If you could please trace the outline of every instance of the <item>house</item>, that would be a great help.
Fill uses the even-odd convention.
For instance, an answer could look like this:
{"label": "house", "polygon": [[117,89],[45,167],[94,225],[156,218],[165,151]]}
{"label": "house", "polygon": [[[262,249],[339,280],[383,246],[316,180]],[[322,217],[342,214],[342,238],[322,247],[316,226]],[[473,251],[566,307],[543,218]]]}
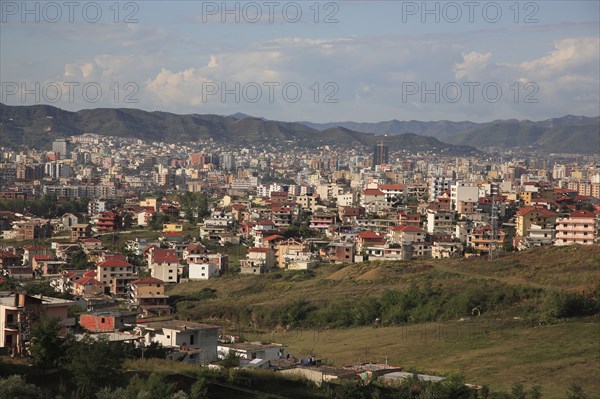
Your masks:
{"label": "house", "polygon": [[70,229],[71,229],[71,242],[75,242],[91,237],[92,231],[91,225],[87,224],[73,224]]}
{"label": "house", "polygon": [[569,245],[573,244],[590,245],[597,243],[600,233],[600,220],[597,215],[592,212],[585,210],[581,210],[571,213],[568,217],[558,218],[556,221],[556,245]]}
{"label": "house", "polygon": [[389,206],[386,198],[386,194],[382,191],[378,189],[364,189],[362,193],[360,205],[365,208],[367,212],[375,213],[380,210],[384,209]]}
{"label": "house", "polygon": [[398,215],[398,225],[404,226],[408,226],[421,227],[421,215],[417,214],[408,214],[405,212],[399,212]]}
{"label": "house", "polygon": [[176,255],[176,250],[155,248],[150,252],[148,264],[152,277],[163,281],[166,283],[177,283],[178,279],[179,259]]}
{"label": "house", "polygon": [[104,292],[104,284],[94,278],[95,277],[82,277],[74,281],[73,285],[72,294],[74,295],[86,297],[93,297],[102,295]]}
{"label": "house", "polygon": [[71,231],[71,227],[74,225],[78,224],[82,224],[84,222],[84,218],[82,214],[78,213],[65,213],[61,218],[62,231]]}
{"label": "house", "polygon": [[165,294],[165,286],[164,281],[151,277],[144,277],[131,282],[131,303],[141,311],[145,317],[152,316],[162,316],[170,314],[170,308],[167,303],[168,295]]}
{"label": "house", "polygon": [[411,225],[400,226],[394,226],[389,229],[387,237],[390,247],[408,245],[412,246],[411,256],[420,257],[425,257],[430,255],[430,246],[425,242],[426,234],[422,229]]}
{"label": "house", "polygon": [[296,249],[288,249],[286,253],[283,256],[283,266],[279,266],[285,268],[289,270],[309,270],[315,267],[316,265],[314,254],[308,251]]}
{"label": "house", "polygon": [[119,213],[111,211],[107,211],[99,214],[95,221],[96,231],[101,232],[110,232],[120,230],[122,223],[122,217]]}
{"label": "house", "polygon": [[285,257],[292,252],[307,252],[308,246],[305,241],[298,240],[290,238],[290,239],[281,240],[276,243],[275,248],[276,266],[282,268],[286,267],[286,261]]}
{"label": "house", "polygon": [[381,246],[385,245],[386,241],[385,237],[371,231],[363,231],[357,235],[355,239],[356,247],[356,252],[358,253],[362,252],[363,248],[370,246]]}
{"label": "house", "polygon": [[521,208],[517,211],[515,219],[516,223],[516,227],[515,236],[524,237],[528,236],[529,231],[532,225],[536,225],[546,227],[553,227],[559,215],[542,206],[526,206]]}
{"label": "house", "polygon": [[310,228],[319,232],[325,234],[331,231],[332,227],[336,224],[336,213],[316,212],[311,216],[309,228]]}
{"label": "house", "polygon": [[338,216],[340,220],[344,223],[351,223],[355,222],[359,218],[365,216],[365,208],[358,206],[338,206]]}
{"label": "house", "polygon": [[183,232],[183,226],[182,224],[174,223],[169,223],[167,224],[163,224],[162,227],[162,231],[165,232]]}
{"label": "house", "polygon": [[22,257],[19,256],[11,252],[7,251],[0,251],[0,268],[5,268],[13,266],[19,266],[21,265]]}
{"label": "house", "polygon": [[242,343],[235,343],[219,344],[217,348],[218,357],[222,359],[226,358],[229,353],[234,353],[239,358],[243,360],[263,359],[266,360],[278,360],[284,358],[286,346],[281,344],[265,344],[257,342],[244,342]]}
{"label": "house", "polygon": [[431,252],[432,258],[437,259],[442,259],[449,258],[461,255],[462,251],[462,244],[454,242],[435,242],[431,248]]}
{"label": "house", "polygon": [[138,323],[136,329],[144,338],[145,344],[150,344],[154,342],[158,343],[168,348],[175,348],[200,351],[202,359],[200,363],[205,365],[218,360],[217,352],[218,326],[178,320],[164,321]]}
{"label": "house", "polygon": [[249,248],[246,258],[240,260],[241,270],[241,274],[262,274],[272,269],[275,264],[275,254],[270,248]]}
{"label": "house", "polygon": [[378,187],[379,190],[384,193],[384,196],[387,202],[391,204],[405,199],[407,194],[407,188],[404,184],[395,183],[391,184],[379,184]]}
{"label": "house", "polygon": [[33,296],[20,293],[0,298],[0,347],[6,347],[13,353],[23,353],[24,347],[29,338],[29,332],[32,325],[39,321],[41,317],[46,316],[57,318],[60,320],[60,326],[64,329],[75,325],[75,318],[68,318],[68,308],[73,305],[74,301],[43,296],[41,295]]}
{"label": "house", "polygon": [[187,246],[183,252],[183,258],[188,264],[191,263],[191,255],[202,255],[207,253],[209,251],[201,244],[192,244],[188,246]]}
{"label": "house", "polygon": [[425,232],[421,229],[417,227],[408,225],[392,226],[388,232],[388,243],[398,244],[418,242],[425,242]]}
{"label": "house", "polygon": [[134,324],[137,318],[137,312],[126,312],[128,313],[109,311],[102,312],[94,312],[82,313],[79,317],[79,325],[86,330],[90,332],[112,332],[125,330],[128,324]]}
{"label": "house", "polygon": [[52,255],[52,250],[49,248],[37,246],[25,246],[24,248],[22,264],[27,265],[31,265],[34,256],[39,255]]}
{"label": "house", "polygon": [[212,263],[190,263],[188,267],[189,267],[189,280],[207,280],[213,277],[218,277],[220,274],[219,265]]}
{"label": "house", "polygon": [[83,238],[85,239],[81,239],[81,244],[85,251],[87,252],[97,250],[101,250],[103,246],[102,241],[98,239],[94,238]]}
{"label": "house", "polygon": [[505,242],[505,233],[503,230],[499,229],[496,237],[493,237],[493,233],[491,225],[488,224],[483,226],[473,229],[467,240],[468,246],[483,253],[488,253],[492,250],[501,249]]}
{"label": "house", "polygon": [[55,277],[50,280],[50,285],[56,292],[65,293],[70,293],[72,290],[74,285],[74,281],[84,276],[78,272],[73,271],[69,272],[64,270],[60,275]]}
{"label": "house", "polygon": [[354,262],[354,244],[349,242],[335,242],[330,244],[328,248],[327,255],[331,261],[338,263],[339,262],[343,263],[348,262]]}
{"label": "house", "polygon": [[97,278],[105,287],[105,293],[110,293],[116,296],[126,296],[129,283],[137,278],[135,274],[133,265],[117,258],[109,258],[109,259],[99,263],[96,266]]}
{"label": "house", "polygon": [[33,270],[42,270],[43,264],[44,262],[53,261],[55,256],[51,255],[34,255],[31,264]]}
{"label": "house", "polygon": [[430,234],[451,234],[455,217],[455,212],[450,210],[439,210],[427,209],[427,232]]}
{"label": "house", "polygon": [[184,240],[184,236],[182,232],[163,232],[161,235],[160,240],[168,242],[168,243],[181,242]]}

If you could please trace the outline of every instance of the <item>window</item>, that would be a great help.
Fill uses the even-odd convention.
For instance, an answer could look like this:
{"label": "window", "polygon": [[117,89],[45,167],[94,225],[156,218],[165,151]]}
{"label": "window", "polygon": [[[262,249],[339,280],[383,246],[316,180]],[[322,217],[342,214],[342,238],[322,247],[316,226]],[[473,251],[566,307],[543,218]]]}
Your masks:
{"label": "window", "polygon": [[105,323],[105,319],[103,316],[101,319],[101,323]]}
{"label": "window", "polygon": [[166,338],[169,339],[170,339],[170,335],[167,335]]}

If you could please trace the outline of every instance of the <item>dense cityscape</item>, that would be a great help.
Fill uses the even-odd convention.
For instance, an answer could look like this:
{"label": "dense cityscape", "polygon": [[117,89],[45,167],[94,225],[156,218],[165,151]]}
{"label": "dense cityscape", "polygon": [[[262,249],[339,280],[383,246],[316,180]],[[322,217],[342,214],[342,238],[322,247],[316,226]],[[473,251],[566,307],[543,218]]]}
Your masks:
{"label": "dense cityscape", "polygon": [[[309,277],[323,264],[353,265],[373,262],[478,258],[490,263],[515,251],[526,251],[539,247],[574,245],[597,246],[600,235],[600,160],[597,155],[556,154],[529,158],[512,150],[461,157],[445,157],[433,152],[390,151],[382,142],[372,148],[312,147],[260,143],[242,148],[211,142],[171,144],[87,133],[53,141],[50,150],[3,150],[0,179],[0,226],[3,235],[0,256],[4,294],[0,308],[1,327],[0,344],[12,356],[36,356],[34,317],[58,316],[57,328],[77,334],[107,335],[111,341],[160,346],[169,352],[168,358],[194,364],[230,361],[234,353],[238,366],[267,368],[314,378],[305,367],[318,364],[314,353],[291,353],[285,342],[241,342],[230,318],[222,318],[223,325],[203,324],[186,316],[183,305],[169,298],[173,287],[200,280],[228,279],[237,274],[268,275],[280,271]],[[367,359],[373,372],[378,369],[384,381],[400,381],[414,375]],[[289,319],[286,328],[313,327],[305,321]],[[348,377],[364,371],[365,364],[341,370]],[[366,323],[394,325],[402,321],[375,318]],[[273,324],[256,322],[260,328],[276,328],[283,320]],[[440,376],[423,376],[426,381],[444,381]],[[470,313],[482,312],[477,306]]]}
{"label": "dense cityscape", "polygon": [[0,399],[600,399],[600,2],[594,0],[546,1],[160,1],[74,1],[0,0]]}

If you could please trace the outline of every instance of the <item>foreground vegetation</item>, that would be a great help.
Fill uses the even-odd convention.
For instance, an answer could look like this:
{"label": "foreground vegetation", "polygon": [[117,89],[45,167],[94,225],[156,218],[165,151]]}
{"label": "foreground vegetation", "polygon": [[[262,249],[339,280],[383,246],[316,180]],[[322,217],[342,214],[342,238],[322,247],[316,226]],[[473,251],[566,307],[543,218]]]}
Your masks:
{"label": "foreground vegetation", "polygon": [[219,279],[176,285],[169,292],[179,316],[222,324],[226,332],[249,339],[287,343],[294,355],[317,355],[336,365],[351,364],[360,361],[389,361],[406,367],[444,374],[463,373],[471,383],[488,384],[496,389],[508,391],[515,382],[529,386],[540,384],[547,398],[565,398],[565,386],[578,382],[591,392],[600,392],[597,368],[600,353],[598,316],[600,312],[599,286],[600,276],[600,247],[545,248],[510,255],[491,262],[485,259],[399,262],[376,262],[346,265],[323,265],[313,271],[295,272],[276,272],[263,276],[225,276]]}

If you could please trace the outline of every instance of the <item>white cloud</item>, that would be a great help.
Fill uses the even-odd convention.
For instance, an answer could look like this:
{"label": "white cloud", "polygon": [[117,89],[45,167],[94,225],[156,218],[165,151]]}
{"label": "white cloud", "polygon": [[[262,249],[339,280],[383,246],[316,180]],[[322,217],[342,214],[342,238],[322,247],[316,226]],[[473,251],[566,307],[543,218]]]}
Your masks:
{"label": "white cloud", "polygon": [[457,79],[478,79],[481,73],[487,66],[493,55],[489,52],[485,54],[480,53],[476,52],[471,52],[463,55],[463,63],[456,63],[454,67],[455,75]]}

